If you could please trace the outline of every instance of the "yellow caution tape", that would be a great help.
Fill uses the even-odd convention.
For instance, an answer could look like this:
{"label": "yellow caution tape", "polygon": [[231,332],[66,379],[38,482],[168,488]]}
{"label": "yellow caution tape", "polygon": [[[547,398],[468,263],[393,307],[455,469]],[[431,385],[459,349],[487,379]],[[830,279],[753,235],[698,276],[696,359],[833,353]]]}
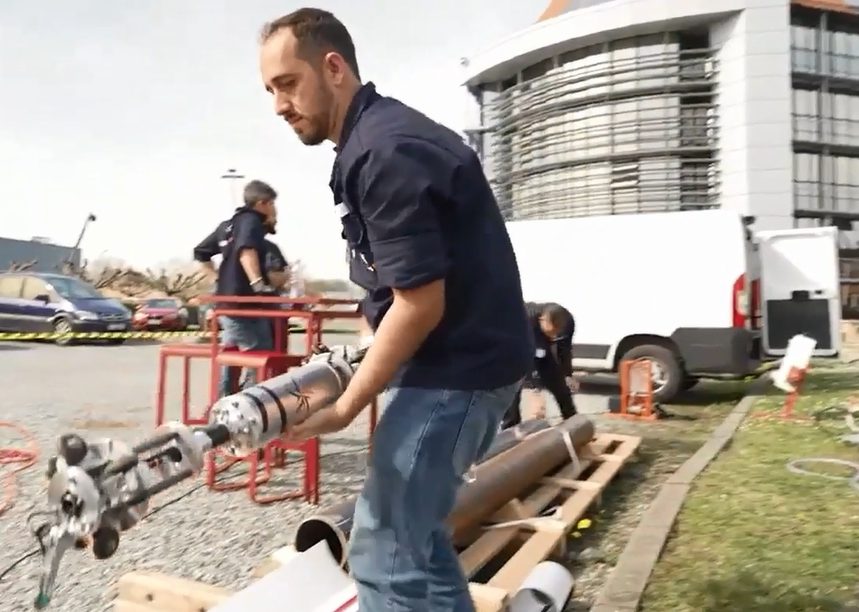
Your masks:
{"label": "yellow caution tape", "polygon": [[142,331],[120,332],[75,332],[63,334],[52,332],[0,332],[0,340],[15,341],[42,340],[71,339],[128,339],[133,338],[146,339],[165,338],[189,336],[209,336],[211,332],[195,330],[196,331],[156,331],[150,332]]}
{"label": "yellow caution tape", "polygon": [[[17,341],[83,339],[91,340],[112,339],[161,339],[194,336],[195,337],[211,337],[212,332],[199,330],[187,330],[183,331],[138,331],[116,332],[76,332],[61,334],[54,332],[0,332],[0,341]],[[356,330],[346,329],[324,329],[323,334],[356,334]],[[290,327],[290,334],[304,333],[307,329],[303,327]]]}

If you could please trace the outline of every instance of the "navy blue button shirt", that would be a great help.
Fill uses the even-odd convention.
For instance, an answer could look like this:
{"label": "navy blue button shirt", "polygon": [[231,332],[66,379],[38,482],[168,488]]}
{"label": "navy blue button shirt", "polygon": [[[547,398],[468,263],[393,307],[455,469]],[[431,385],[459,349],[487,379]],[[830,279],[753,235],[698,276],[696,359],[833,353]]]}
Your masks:
{"label": "navy blue button shirt", "polygon": [[[226,244],[228,230],[231,224],[231,219],[220,223],[215,230],[200,242],[193,250],[194,260],[201,262],[208,262],[221,252],[222,246]],[[281,250],[276,243],[266,239],[265,244],[266,251],[263,264],[267,272],[281,272],[287,269],[289,265]]]}
{"label": "navy blue button shirt", "polygon": [[393,98],[379,96],[371,82],[359,91],[348,110],[332,174],[331,186],[348,250],[351,280],[369,292],[361,308],[373,328],[377,328],[392,302],[392,288],[407,290],[444,278],[446,301],[443,320],[392,382],[394,386],[488,391],[521,380],[533,366],[533,336],[525,310],[517,263],[500,211],[475,152],[463,142],[460,136]]}
{"label": "navy blue button shirt", "polygon": [[[216,295],[226,295],[249,296],[255,295],[247,275],[238,258],[242,250],[250,248],[256,251],[260,260],[261,274],[265,284],[269,282],[265,266],[266,246],[266,232],[263,215],[249,208],[239,208],[223,229],[223,237],[220,241],[220,249],[223,259],[219,267],[216,291]],[[221,306],[248,307],[265,307],[264,305],[250,304],[238,304],[230,305],[224,302]]]}

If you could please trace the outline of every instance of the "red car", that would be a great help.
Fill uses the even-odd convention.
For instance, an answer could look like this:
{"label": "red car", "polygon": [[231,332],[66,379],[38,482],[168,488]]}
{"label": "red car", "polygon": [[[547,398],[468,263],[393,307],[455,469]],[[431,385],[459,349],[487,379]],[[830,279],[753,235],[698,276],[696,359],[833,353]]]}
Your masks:
{"label": "red car", "polygon": [[138,307],[133,316],[132,325],[135,330],[156,330],[179,331],[184,330],[187,326],[188,317],[187,312],[180,301],[172,298],[151,298],[143,301]]}

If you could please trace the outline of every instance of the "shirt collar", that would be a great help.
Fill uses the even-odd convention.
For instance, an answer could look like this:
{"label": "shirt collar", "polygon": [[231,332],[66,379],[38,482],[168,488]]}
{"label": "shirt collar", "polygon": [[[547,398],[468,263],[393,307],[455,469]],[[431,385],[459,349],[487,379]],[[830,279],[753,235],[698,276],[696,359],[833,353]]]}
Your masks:
{"label": "shirt collar", "polygon": [[335,152],[339,154],[342,150],[349,138],[362,113],[371,105],[381,97],[376,91],[374,83],[368,82],[360,88],[353,98],[348,108],[345,116],[339,141],[339,145],[334,148]]}
{"label": "shirt collar", "polygon": [[241,207],[237,207],[234,212],[234,217],[241,214],[252,213],[256,214],[260,219],[262,221],[265,223],[267,217],[262,213],[254,209],[244,206]]}

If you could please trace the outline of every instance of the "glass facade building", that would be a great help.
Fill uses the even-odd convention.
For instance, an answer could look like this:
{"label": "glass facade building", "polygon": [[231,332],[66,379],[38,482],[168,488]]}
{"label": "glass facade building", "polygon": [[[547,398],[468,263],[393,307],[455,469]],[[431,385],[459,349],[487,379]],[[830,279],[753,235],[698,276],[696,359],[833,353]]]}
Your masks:
{"label": "glass facade building", "polygon": [[845,316],[859,319],[859,228],[854,223],[859,220],[859,16],[845,11],[823,11],[794,4],[791,11],[791,64],[793,95],[794,214],[798,226],[835,225],[839,227],[842,282],[842,299]]}
{"label": "glass facade building", "polygon": [[795,211],[798,218],[830,217],[849,219],[859,217],[859,21],[856,17],[795,6],[792,11],[791,37],[792,42],[794,174]]}
{"label": "glass facade building", "polygon": [[846,313],[859,317],[859,0],[611,0],[551,0],[540,22],[475,56],[466,81],[480,108],[479,128],[469,133],[479,152],[507,221],[722,208],[754,217],[756,230],[835,225],[839,230]]}
{"label": "glass facade building", "polygon": [[476,93],[480,101],[482,130],[475,135],[474,144],[479,148],[506,220],[715,208],[719,204],[718,139],[718,113],[715,99],[718,65],[704,33],[676,32],[632,37],[580,48],[540,60],[504,81],[482,85]]}

